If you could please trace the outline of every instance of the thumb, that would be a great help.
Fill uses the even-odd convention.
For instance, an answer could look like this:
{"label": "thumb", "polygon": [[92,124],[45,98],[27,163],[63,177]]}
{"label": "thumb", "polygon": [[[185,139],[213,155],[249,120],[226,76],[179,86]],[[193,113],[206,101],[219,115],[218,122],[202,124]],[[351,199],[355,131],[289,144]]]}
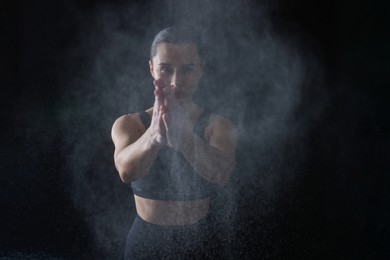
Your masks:
{"label": "thumb", "polygon": [[170,118],[168,114],[169,113],[164,113],[162,116],[162,120],[166,129],[167,131],[168,129],[168,127]]}

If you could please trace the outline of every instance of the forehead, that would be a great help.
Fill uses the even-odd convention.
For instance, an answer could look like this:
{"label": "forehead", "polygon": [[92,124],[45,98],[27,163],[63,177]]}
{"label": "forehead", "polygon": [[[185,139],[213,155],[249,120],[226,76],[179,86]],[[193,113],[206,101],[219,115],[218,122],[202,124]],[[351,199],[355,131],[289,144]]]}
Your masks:
{"label": "forehead", "polygon": [[197,50],[196,46],[193,44],[181,44],[163,43],[159,43],[156,49],[156,54],[153,58],[153,61],[160,63],[172,63],[189,64],[193,63],[194,64],[199,63],[200,59]]}

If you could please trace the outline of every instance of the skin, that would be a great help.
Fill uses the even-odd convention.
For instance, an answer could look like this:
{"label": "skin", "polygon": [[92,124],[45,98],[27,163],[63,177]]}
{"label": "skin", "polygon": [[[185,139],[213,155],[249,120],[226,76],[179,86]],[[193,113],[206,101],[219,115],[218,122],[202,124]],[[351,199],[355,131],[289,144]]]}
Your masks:
{"label": "skin", "polygon": [[[195,46],[191,44],[180,44],[160,43],[157,47],[156,55],[149,62],[150,72],[154,80],[154,88],[155,101],[153,107],[146,110],[151,116],[151,126],[146,130],[138,114],[125,115],[116,120],[112,129],[112,137],[115,147],[114,159],[116,168],[122,181],[127,183],[136,180],[146,174],[156,158],[161,147],[168,146],[182,153],[187,161],[192,165],[200,176],[211,182],[222,186],[226,184],[235,165],[235,150],[237,139],[237,131],[233,124],[228,119],[214,114],[210,116],[209,123],[205,130],[205,141],[192,132],[192,130],[204,109],[193,102],[192,98],[203,72],[203,64]],[[135,202],[138,215],[146,221],[156,224],[165,225],[178,225],[195,223],[207,214],[209,209],[210,198],[191,201],[168,201],[147,199],[135,196]]]}

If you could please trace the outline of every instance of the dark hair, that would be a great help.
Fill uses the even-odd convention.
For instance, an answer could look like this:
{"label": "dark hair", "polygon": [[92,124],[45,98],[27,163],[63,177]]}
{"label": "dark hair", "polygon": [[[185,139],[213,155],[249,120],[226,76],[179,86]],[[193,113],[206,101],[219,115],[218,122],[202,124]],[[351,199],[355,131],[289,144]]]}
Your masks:
{"label": "dark hair", "polygon": [[164,29],[157,34],[154,39],[151,46],[151,58],[155,56],[156,54],[158,44],[162,43],[183,44],[193,44],[196,46],[198,54],[203,59],[203,52],[199,35],[195,32],[194,28],[181,26],[173,26]]}

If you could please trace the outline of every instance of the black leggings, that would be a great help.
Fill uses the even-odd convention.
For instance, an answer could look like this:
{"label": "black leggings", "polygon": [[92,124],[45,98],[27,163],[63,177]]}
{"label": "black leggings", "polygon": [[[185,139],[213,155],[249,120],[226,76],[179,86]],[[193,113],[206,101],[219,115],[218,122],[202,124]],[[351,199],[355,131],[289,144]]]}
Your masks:
{"label": "black leggings", "polygon": [[125,259],[146,259],[150,260],[157,259],[218,259],[219,246],[217,237],[213,227],[214,222],[210,215],[193,224],[180,226],[162,225],[158,225],[149,223],[143,220],[137,215],[132,226],[128,234],[125,253]]}

